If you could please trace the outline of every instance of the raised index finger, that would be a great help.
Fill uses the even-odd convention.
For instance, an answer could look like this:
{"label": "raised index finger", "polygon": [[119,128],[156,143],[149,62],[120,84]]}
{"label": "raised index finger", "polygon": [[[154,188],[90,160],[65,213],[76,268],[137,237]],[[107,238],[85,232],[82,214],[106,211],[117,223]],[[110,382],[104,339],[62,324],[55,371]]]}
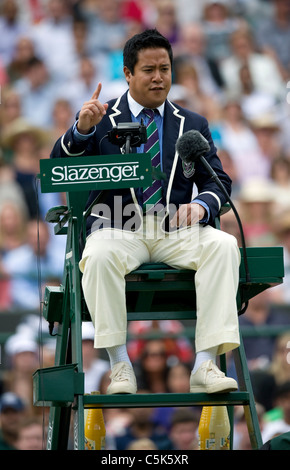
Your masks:
{"label": "raised index finger", "polygon": [[99,96],[101,91],[102,85],[101,83],[98,83],[98,85],[95,91],[92,96],[92,99],[98,99]]}

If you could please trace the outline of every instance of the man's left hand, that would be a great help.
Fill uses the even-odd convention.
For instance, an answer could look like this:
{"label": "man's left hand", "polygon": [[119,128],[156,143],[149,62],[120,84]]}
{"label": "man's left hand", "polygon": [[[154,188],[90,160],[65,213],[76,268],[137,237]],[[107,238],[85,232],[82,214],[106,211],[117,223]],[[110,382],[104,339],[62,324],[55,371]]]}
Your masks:
{"label": "man's left hand", "polygon": [[171,228],[177,227],[181,228],[182,227],[191,226],[195,224],[204,218],[206,214],[206,211],[204,207],[197,203],[190,203],[181,205],[177,212],[174,215],[170,223]]}

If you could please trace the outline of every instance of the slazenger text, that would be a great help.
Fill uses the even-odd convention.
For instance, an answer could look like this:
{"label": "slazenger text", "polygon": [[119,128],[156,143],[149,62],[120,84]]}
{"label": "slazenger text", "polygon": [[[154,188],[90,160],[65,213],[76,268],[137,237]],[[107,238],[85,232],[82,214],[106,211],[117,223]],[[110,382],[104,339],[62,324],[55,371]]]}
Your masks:
{"label": "slazenger text", "polygon": [[90,182],[96,180],[106,182],[110,181],[117,182],[123,180],[138,180],[137,169],[138,171],[139,165],[137,162],[132,164],[105,164],[66,166],[56,166],[52,168],[52,175],[51,180],[54,185],[66,182],[79,183]]}

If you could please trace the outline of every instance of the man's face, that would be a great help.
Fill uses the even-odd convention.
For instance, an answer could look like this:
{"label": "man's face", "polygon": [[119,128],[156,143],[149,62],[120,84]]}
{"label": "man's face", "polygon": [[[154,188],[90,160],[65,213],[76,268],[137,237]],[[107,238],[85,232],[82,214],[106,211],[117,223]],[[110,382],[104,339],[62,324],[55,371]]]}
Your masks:
{"label": "man's face", "polygon": [[139,51],[138,56],[138,60],[134,69],[134,73],[133,75],[125,65],[124,69],[125,77],[129,85],[129,89],[132,97],[141,105],[148,108],[156,108],[163,104],[166,99],[171,86],[172,79],[171,72],[171,64],[167,50],[163,48],[149,48]]}

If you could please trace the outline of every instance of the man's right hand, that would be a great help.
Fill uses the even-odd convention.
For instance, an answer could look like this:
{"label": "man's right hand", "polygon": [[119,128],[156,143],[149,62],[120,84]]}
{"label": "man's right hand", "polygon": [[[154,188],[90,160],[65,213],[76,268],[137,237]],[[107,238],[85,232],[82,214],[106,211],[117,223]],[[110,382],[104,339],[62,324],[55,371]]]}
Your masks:
{"label": "man's right hand", "polygon": [[91,128],[98,124],[102,119],[106,112],[108,108],[108,103],[102,104],[98,99],[102,87],[102,83],[99,83],[90,101],[85,102],[80,112],[77,127],[78,131],[82,134],[88,134]]}

